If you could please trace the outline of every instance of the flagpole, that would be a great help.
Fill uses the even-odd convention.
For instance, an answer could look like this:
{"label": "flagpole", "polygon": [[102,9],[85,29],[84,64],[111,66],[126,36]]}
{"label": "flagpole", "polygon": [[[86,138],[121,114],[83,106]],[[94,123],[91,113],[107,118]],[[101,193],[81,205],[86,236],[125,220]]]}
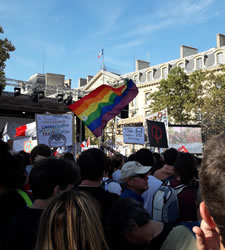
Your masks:
{"label": "flagpole", "polygon": [[104,147],[102,145],[104,142],[104,129],[103,127],[100,141],[100,148],[104,153]]}
{"label": "flagpole", "polygon": [[102,70],[104,70],[104,49],[102,49]]}

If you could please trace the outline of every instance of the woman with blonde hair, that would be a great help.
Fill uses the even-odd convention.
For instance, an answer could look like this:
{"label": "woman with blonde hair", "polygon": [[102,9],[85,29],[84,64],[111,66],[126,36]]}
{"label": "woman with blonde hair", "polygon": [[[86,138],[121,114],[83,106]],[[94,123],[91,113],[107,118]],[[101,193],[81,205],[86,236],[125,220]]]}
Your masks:
{"label": "woman with blonde hair", "polygon": [[80,191],[76,191],[66,191],[59,194],[50,204],[42,214],[41,218],[35,250],[109,250],[106,242],[100,217],[98,205],[96,203],[87,193]]}

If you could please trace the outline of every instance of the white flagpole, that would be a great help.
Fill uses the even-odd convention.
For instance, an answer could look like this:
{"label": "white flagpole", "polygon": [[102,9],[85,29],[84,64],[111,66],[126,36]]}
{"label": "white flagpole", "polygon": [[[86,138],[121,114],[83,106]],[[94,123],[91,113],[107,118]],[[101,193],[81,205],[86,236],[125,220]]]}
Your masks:
{"label": "white flagpole", "polygon": [[102,70],[104,70],[104,49],[102,49]]}
{"label": "white flagpole", "polygon": [[3,131],[3,135],[2,138],[4,142],[8,142],[9,138],[10,140],[8,133],[8,121],[5,126]]}

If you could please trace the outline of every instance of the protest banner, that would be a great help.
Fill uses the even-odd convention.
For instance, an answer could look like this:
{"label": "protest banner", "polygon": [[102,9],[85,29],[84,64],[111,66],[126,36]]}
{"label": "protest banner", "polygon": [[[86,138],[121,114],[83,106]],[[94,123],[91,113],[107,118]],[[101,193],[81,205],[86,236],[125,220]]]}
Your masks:
{"label": "protest banner", "polygon": [[150,145],[150,146],[154,147],[163,148],[168,148],[167,135],[166,131],[165,124],[164,122],[159,122],[147,120],[148,134]]}
{"label": "protest banner", "polygon": [[24,149],[23,149],[26,153],[30,153],[32,150],[37,144],[37,140],[27,140],[29,141],[25,141],[24,144]]}
{"label": "protest banner", "polygon": [[144,127],[123,127],[123,142],[127,144],[144,144]]}
{"label": "protest banner", "polygon": [[22,150],[24,150],[24,146],[27,141],[31,141],[33,139],[30,137],[24,137],[26,138],[22,138],[17,140],[13,140],[13,144],[12,149],[13,152],[18,152]]}
{"label": "protest banner", "polygon": [[166,109],[160,110],[160,111],[149,115],[144,118],[147,120],[157,121],[160,122],[164,122],[166,127],[168,127],[168,116],[167,107]]}
{"label": "protest banner", "polygon": [[45,144],[52,148],[58,147],[69,146],[73,145],[74,123],[74,116],[71,112],[66,114],[58,114],[54,115],[50,114],[36,114],[37,130],[37,136],[38,144]]}

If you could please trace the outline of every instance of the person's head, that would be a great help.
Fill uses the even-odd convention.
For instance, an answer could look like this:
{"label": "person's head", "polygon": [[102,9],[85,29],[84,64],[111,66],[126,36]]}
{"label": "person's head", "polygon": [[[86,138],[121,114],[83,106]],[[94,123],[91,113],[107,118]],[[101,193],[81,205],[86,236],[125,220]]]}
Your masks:
{"label": "person's head", "polygon": [[204,219],[209,226],[214,228],[217,227],[222,238],[222,243],[225,248],[225,185],[225,134],[221,136],[216,136],[210,139],[207,143],[204,151],[202,163],[200,169],[199,178],[200,176],[200,189],[203,201],[204,201],[201,205],[200,210],[202,218]]}
{"label": "person's head", "polygon": [[112,163],[114,170],[121,169],[122,166],[125,162],[125,156],[124,156],[120,154],[114,154],[111,158]]}
{"label": "person's head", "polygon": [[25,151],[22,150],[15,154],[15,156],[19,158],[20,158],[24,165],[24,167],[25,167],[30,164],[30,153],[25,152]]}
{"label": "person's head", "polygon": [[129,198],[121,198],[114,202],[111,212],[109,216],[109,225],[111,233],[113,236],[113,240],[123,241],[127,241],[136,245],[143,245],[149,243],[152,239],[151,217],[147,211],[143,208],[142,204],[141,204],[133,199]]}
{"label": "person's head", "polygon": [[78,250],[82,249],[99,250],[109,250],[105,239],[100,217],[98,206],[94,200],[86,193],[81,191],[66,191],[61,193],[53,199],[47,208],[46,208],[41,217],[35,250],[51,250],[55,249],[66,250]]}
{"label": "person's head", "polygon": [[135,152],[131,154],[130,154],[127,159],[127,161],[135,161]]}
{"label": "person's head", "polygon": [[75,158],[73,154],[74,153],[68,152],[63,153],[60,157],[62,159],[66,160],[70,160],[75,163]]}
{"label": "person's head", "polygon": [[66,142],[66,138],[63,134],[59,134],[55,133],[57,134],[53,134],[49,137],[48,142],[49,146],[54,148],[56,147],[60,147],[65,146]]}
{"label": "person's head", "polygon": [[1,162],[0,167],[0,187],[4,188],[5,190],[9,189],[13,189],[22,188],[25,183],[26,179],[25,171],[24,169],[24,165],[20,157],[18,162],[18,158],[10,153],[8,144],[0,140],[0,158]]}
{"label": "person's head", "polygon": [[30,156],[32,165],[34,163],[35,159],[37,156],[50,157],[52,153],[50,147],[44,144],[38,144],[38,145],[34,147],[31,151]]}
{"label": "person's head", "polygon": [[163,167],[164,163],[163,157],[162,157],[160,153],[154,152],[153,155],[155,160],[155,164],[151,170],[152,174],[153,173],[157,170]]}
{"label": "person's head", "polygon": [[174,166],[175,175],[178,176],[183,184],[192,184],[192,183],[194,179],[197,175],[197,166],[196,161],[193,155],[189,153],[179,152],[175,161]]}
{"label": "person's head", "polygon": [[80,168],[81,178],[83,180],[99,181],[102,179],[107,163],[107,157],[105,153],[101,150],[96,148],[91,148],[81,153],[77,160],[77,163]]}
{"label": "person's head", "polygon": [[148,189],[148,172],[150,171],[151,167],[141,165],[141,164],[135,161],[129,161],[124,164],[121,169],[121,180],[127,188],[128,188],[138,193],[138,194],[142,194],[144,191]]}
{"label": "person's head", "polygon": [[143,148],[139,150],[134,154],[134,156],[133,160],[137,162],[138,162],[144,166],[149,166],[153,167],[155,163],[154,161],[154,157],[152,152],[149,149]]}
{"label": "person's head", "polygon": [[170,148],[166,150],[163,154],[164,158],[164,162],[169,165],[173,166],[176,160],[178,153],[178,151],[174,148]]}
{"label": "person's head", "polygon": [[41,159],[36,163],[31,171],[29,178],[30,184],[32,191],[32,195],[34,200],[39,199],[48,199],[61,191],[66,189],[70,187],[77,186],[80,181],[80,177],[78,168],[74,166],[71,162],[66,160],[49,157],[50,158]]}

